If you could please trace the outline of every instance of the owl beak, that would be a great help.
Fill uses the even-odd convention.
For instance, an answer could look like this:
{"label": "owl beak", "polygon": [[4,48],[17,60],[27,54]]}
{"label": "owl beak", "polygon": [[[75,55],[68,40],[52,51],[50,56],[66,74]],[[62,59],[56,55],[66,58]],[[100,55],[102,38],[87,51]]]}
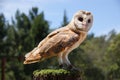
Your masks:
{"label": "owl beak", "polygon": [[82,25],[85,29],[87,27],[87,23],[85,22],[83,22]]}

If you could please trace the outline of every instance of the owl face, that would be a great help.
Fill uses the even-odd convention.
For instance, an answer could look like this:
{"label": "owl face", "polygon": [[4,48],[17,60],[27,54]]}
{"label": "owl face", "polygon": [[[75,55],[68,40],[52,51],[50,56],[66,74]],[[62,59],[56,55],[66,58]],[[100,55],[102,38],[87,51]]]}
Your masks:
{"label": "owl face", "polygon": [[74,15],[73,20],[74,18],[74,24],[76,28],[76,29],[84,31],[89,31],[89,30],[91,27],[93,23],[93,16],[90,12],[84,11],[79,11]]}

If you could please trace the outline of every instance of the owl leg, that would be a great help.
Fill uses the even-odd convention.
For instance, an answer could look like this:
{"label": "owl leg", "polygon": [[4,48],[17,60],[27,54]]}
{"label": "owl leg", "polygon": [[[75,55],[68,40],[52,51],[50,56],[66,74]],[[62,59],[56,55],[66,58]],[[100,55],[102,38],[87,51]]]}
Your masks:
{"label": "owl leg", "polygon": [[63,59],[63,63],[67,65],[67,69],[72,70],[77,70],[78,71],[77,67],[76,69],[75,66],[73,66],[70,62],[68,58],[68,54],[70,53],[65,53],[67,54],[63,54],[62,59]]}
{"label": "owl leg", "polygon": [[64,54],[62,57],[63,61],[63,63],[67,65],[67,66],[71,65],[71,64],[68,58],[68,54]]}
{"label": "owl leg", "polygon": [[69,52],[65,52],[67,53],[64,53],[62,57],[63,61],[63,63],[67,65],[67,69],[71,69],[70,70],[74,67],[73,66],[69,60],[68,57]]}
{"label": "owl leg", "polygon": [[58,56],[59,67],[62,68],[64,67],[64,65],[62,57],[63,54],[61,53],[59,53]]}

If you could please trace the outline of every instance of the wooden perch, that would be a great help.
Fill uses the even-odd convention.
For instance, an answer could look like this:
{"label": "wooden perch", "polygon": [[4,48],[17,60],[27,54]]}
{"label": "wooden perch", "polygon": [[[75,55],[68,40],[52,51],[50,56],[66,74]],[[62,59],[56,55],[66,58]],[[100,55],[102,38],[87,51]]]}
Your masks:
{"label": "wooden perch", "polygon": [[71,71],[70,71],[62,69],[45,69],[43,70],[37,70],[33,72],[33,80],[82,80],[81,77],[81,73],[78,71],[73,71],[75,70]]}

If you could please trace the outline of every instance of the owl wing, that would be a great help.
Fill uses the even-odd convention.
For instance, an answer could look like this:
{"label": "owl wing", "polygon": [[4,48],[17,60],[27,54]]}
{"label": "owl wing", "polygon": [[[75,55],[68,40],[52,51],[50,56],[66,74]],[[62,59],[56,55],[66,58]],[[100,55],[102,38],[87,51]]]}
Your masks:
{"label": "owl wing", "polygon": [[[65,27],[61,27],[63,28],[60,28],[52,32],[44,39],[40,42],[38,46],[33,49],[32,51],[28,52],[25,56],[26,58],[33,54],[35,55],[41,52],[42,50],[42,52],[45,51],[42,47],[43,45],[45,49],[45,45],[47,41],[48,42],[50,38],[52,38],[55,34],[56,36],[59,32],[63,32],[69,29]],[[41,48],[43,49],[40,49]],[[40,52],[40,50],[41,50],[41,51]]]}
{"label": "owl wing", "polygon": [[25,59],[24,64],[28,64],[40,61],[41,60],[44,58],[50,57],[55,55],[61,52],[67,48],[70,47],[79,40],[79,36],[67,28],[62,28],[60,29],[55,31],[49,34],[43,41],[39,43],[39,45],[30,52],[25,55],[26,58]]}
{"label": "owl wing", "polygon": [[47,41],[55,35],[61,32],[63,32],[69,30],[67,27],[64,27],[60,28],[52,32],[44,39],[39,43],[38,47],[41,47],[45,42],[46,44],[46,40]]}
{"label": "owl wing", "polygon": [[73,44],[79,40],[79,36],[73,32],[69,30],[65,30],[67,31],[58,31],[52,34],[48,35],[49,39],[47,40],[46,41],[43,45],[39,47],[40,49],[40,54],[43,55],[41,54],[46,55],[51,55],[51,53],[57,54],[61,52],[67,48],[72,46]]}

